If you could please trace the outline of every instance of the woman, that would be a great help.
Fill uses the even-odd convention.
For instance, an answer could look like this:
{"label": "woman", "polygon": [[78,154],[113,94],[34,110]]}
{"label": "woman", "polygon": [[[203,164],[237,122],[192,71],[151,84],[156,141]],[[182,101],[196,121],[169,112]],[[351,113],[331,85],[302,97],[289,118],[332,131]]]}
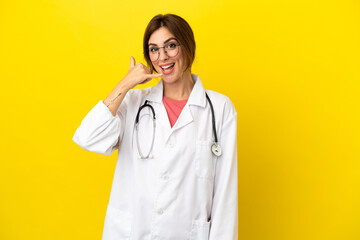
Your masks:
{"label": "woman", "polygon": [[[149,23],[144,35],[143,50],[148,67],[136,62],[132,56],[129,71],[104,101],[99,101],[82,121],[73,138],[76,143],[86,150],[109,155],[115,150],[119,149],[114,178],[104,226],[103,239],[192,239],[233,240],[237,239],[237,176],[236,111],[230,100],[225,96],[210,90],[205,90],[198,76],[191,73],[191,68],[195,55],[195,42],[192,30],[186,21],[179,16],[168,14],[155,16]],[[161,80],[156,86],[145,89],[131,89],[136,86],[161,76]]]}

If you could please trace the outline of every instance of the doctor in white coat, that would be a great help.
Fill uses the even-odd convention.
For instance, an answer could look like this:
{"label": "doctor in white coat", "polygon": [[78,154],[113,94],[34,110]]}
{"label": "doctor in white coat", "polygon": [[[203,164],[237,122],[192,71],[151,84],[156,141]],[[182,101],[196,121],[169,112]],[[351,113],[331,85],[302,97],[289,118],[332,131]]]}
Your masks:
{"label": "doctor in white coat", "polygon": [[[83,119],[72,140],[87,151],[110,155],[118,148],[118,158],[104,224],[103,240],[148,240],[152,239],[171,240],[236,240],[238,235],[237,176],[237,114],[231,101],[225,96],[216,92],[204,89],[200,77],[190,72],[195,55],[195,42],[192,30],[186,21],[176,14],[156,15],[148,24],[144,37],[144,54],[148,67],[136,62],[132,56],[128,73],[117,85],[105,100],[100,100]],[[137,85],[161,76],[161,80],[156,86],[145,89],[132,89]],[[216,134],[221,151],[214,154],[212,150]],[[172,106],[164,106],[164,99],[170,99]],[[175,112],[175,123],[171,125],[170,116],[174,122],[174,115],[171,111]],[[148,106],[138,110],[146,102],[154,111]],[[211,101],[213,108],[213,114],[206,93]],[[139,111],[138,124],[135,123]]]}

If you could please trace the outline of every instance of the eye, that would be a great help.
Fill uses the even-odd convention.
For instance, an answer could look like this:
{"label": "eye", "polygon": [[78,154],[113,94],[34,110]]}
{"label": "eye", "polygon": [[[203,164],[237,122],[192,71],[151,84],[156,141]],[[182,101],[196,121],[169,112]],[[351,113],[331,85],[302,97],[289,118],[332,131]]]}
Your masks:
{"label": "eye", "polygon": [[169,49],[175,49],[177,45],[175,44],[177,43],[168,43],[170,44],[166,47]]}
{"label": "eye", "polygon": [[158,52],[159,48],[158,48],[152,47],[154,48],[150,48],[150,52],[153,53],[154,53]]}

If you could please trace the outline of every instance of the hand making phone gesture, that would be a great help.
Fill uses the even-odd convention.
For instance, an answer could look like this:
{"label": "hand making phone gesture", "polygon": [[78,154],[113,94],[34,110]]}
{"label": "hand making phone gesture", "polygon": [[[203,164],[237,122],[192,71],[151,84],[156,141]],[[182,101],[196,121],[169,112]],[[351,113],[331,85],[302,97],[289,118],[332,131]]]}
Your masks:
{"label": "hand making phone gesture", "polygon": [[103,102],[107,106],[115,117],[116,112],[127,92],[139,84],[143,84],[148,82],[154,78],[162,77],[162,74],[151,74],[150,69],[140,62],[136,63],[135,59],[131,56],[130,66],[128,71],[124,78],[120,81],[108,96]]}

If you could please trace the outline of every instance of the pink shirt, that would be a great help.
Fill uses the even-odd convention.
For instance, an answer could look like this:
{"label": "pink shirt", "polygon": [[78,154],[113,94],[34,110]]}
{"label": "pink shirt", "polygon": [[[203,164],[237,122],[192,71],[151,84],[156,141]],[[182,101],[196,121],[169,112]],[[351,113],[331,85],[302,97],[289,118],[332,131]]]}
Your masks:
{"label": "pink shirt", "polygon": [[182,110],[186,104],[187,103],[187,99],[183,100],[174,100],[163,96],[163,102],[167,112],[171,126],[172,127],[173,127],[177,120]]}

